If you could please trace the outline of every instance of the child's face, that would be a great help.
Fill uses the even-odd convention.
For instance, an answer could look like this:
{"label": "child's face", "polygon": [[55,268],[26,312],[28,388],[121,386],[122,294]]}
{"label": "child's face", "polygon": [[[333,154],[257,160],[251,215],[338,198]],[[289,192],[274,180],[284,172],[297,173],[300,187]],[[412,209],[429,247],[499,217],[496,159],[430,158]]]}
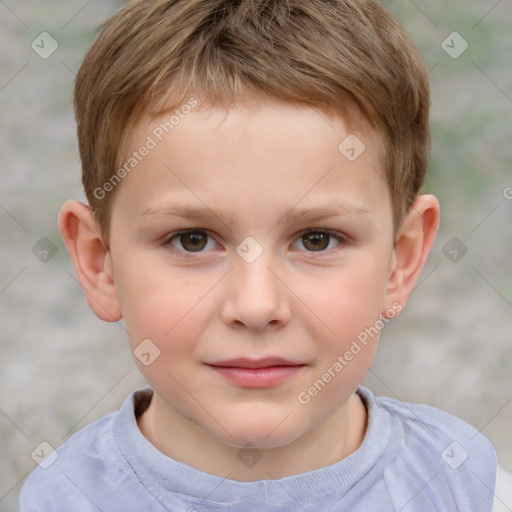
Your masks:
{"label": "child's face", "polygon": [[[379,159],[381,143],[377,134],[357,134],[367,148],[352,162],[337,147],[350,134],[341,116],[329,121],[316,109],[254,99],[244,107],[239,105],[229,113],[192,111],[160,142],[153,132],[169,115],[155,121],[139,123],[129,139],[129,155],[147,143],[149,134],[156,144],[119,186],[113,199],[110,246],[114,283],[133,352],[147,338],[159,349],[160,355],[148,366],[135,359],[141,371],[158,396],[161,405],[176,417],[191,422],[228,445],[244,446],[248,441],[262,448],[285,445],[316,427],[344,405],[361,382],[374,357],[379,336],[367,336],[366,346],[357,339],[361,333],[380,324],[380,315],[393,308],[388,290],[388,279],[394,265],[391,199]],[[236,358],[260,359],[275,356],[303,365],[280,382],[232,382],[209,364]],[[144,361],[149,363],[158,352],[146,341]],[[330,368],[331,378],[325,377],[319,392],[309,390]],[[172,236],[181,230],[191,230],[193,234]],[[353,158],[349,143],[345,153]]]}

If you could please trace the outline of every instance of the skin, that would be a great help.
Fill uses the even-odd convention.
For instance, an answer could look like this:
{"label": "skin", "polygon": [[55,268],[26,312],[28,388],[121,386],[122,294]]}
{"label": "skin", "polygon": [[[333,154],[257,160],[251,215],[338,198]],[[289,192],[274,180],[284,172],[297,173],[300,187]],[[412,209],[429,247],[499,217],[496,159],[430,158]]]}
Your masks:
{"label": "skin", "polygon": [[[331,116],[329,122],[320,110],[253,96],[228,112],[197,108],[185,117],[116,188],[113,199],[109,250],[105,246],[91,210],[78,201],[66,201],[59,215],[59,226],[92,310],[106,322],[124,318],[132,351],[148,338],[161,352],[148,367],[134,359],[156,395],[139,421],[140,431],[160,450],[174,459],[211,474],[241,481],[284,477],[331,465],[357,450],[363,441],[367,422],[367,411],[355,391],[372,363],[378,344],[377,335],[306,405],[297,400],[300,393],[308,390],[365,329],[404,306],[422,270],[439,224],[439,204],[432,195],[420,195],[396,234],[393,229],[391,200],[379,159],[383,147],[378,132],[357,132],[367,149],[352,163],[337,148],[351,132],[342,116]],[[293,377],[271,388],[252,389],[230,383],[204,363],[240,357],[257,358],[277,355],[306,365]],[[162,119],[141,121],[131,133],[127,146],[131,152],[140,147]],[[338,211],[323,219],[283,218],[294,209],[330,208],[337,201]],[[179,205],[207,209],[208,216],[200,220],[167,215],[166,210]],[[235,250],[250,235],[264,252],[249,264]],[[236,455],[250,443],[263,457],[248,469]],[[177,230],[196,229],[195,245],[187,238],[173,237]],[[303,234],[312,229],[323,231],[314,238]],[[233,218],[219,219],[220,209]]]}

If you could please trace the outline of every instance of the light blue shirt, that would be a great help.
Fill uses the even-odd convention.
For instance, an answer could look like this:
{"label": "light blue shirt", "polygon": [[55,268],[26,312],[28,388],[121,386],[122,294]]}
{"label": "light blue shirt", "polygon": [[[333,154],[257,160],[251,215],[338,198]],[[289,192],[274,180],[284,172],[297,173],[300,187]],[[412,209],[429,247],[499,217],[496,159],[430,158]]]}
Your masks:
{"label": "light blue shirt", "polygon": [[137,425],[135,411],[139,414],[149,405],[151,390],[139,390],[128,397],[118,412],[106,416],[79,431],[58,449],[54,462],[45,469],[40,465],[29,477],[21,490],[21,512],[204,512],[208,511],[241,512],[267,511],[284,512],[491,512],[496,478],[497,460],[495,449],[487,438],[471,426],[447,413],[429,406],[409,404],[388,398],[376,398],[367,388],[359,388],[358,392],[368,411],[368,427],[363,443],[357,451],[339,462],[313,471],[279,479],[240,482],[211,475],[170,458],[159,451],[143,436]]}

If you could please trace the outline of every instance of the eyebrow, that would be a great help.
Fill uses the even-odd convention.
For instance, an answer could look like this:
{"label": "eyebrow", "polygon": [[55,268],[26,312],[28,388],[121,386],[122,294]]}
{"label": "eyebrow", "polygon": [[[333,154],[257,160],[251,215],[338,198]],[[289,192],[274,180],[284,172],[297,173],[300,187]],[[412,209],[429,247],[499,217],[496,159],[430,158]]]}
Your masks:
{"label": "eyebrow", "polygon": [[366,216],[370,213],[367,209],[353,205],[348,205],[337,202],[329,206],[313,208],[291,208],[284,216],[280,218],[279,222],[302,221],[310,221],[321,220],[332,217],[342,217],[346,218],[355,217]]}
{"label": "eyebrow", "polygon": [[[282,222],[311,222],[333,217],[354,218],[365,217],[369,215],[370,211],[362,207],[336,202],[324,207],[308,208],[299,208],[293,207],[286,212],[278,221],[276,225]],[[229,227],[233,225],[236,217],[238,213],[221,209],[219,210],[214,210],[206,206],[196,207],[185,205],[173,205],[162,207],[153,207],[149,208],[142,213],[143,218],[154,216],[177,217],[194,221],[202,221],[211,220],[215,217]]]}

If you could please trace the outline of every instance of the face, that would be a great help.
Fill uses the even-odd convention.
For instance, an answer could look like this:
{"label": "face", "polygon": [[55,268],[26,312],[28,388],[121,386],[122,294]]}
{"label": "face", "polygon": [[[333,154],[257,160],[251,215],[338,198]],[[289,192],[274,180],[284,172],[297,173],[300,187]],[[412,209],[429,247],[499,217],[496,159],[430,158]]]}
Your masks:
{"label": "face", "polygon": [[[341,116],[330,119],[316,109],[256,98],[229,111],[192,109],[168,134],[157,128],[170,117],[139,123],[129,139],[129,156],[136,150],[142,158],[118,187],[112,201],[111,260],[114,284],[137,364],[163,406],[176,417],[191,422],[225,444],[243,447],[249,442],[263,448],[283,446],[309,432],[343,407],[364,377],[376,352],[380,314],[391,308],[386,293],[393,252],[393,230],[391,201],[380,163],[381,142],[376,133],[357,133],[365,148],[355,143],[348,128]],[[257,370],[223,369],[213,364],[240,358],[251,359],[282,358],[294,367]],[[148,151],[139,151],[143,145],[154,146]]]}

